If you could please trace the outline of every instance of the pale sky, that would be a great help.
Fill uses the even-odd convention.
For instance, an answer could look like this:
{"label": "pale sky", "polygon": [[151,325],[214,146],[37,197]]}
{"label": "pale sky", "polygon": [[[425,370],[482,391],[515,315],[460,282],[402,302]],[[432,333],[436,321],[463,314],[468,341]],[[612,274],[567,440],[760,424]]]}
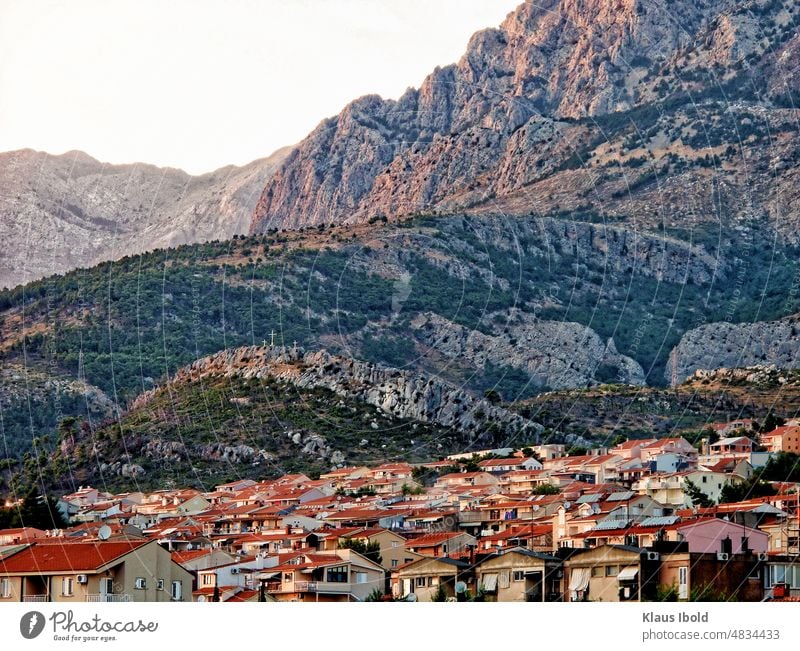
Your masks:
{"label": "pale sky", "polygon": [[396,99],[408,86],[417,86],[436,65],[445,65],[459,59],[473,31],[498,25],[521,0],[255,0],[216,1],[188,0],[0,0],[0,152],[26,147],[58,154],[78,148],[98,159],[114,163],[146,162],[201,173],[232,163],[241,165],[303,138],[322,118],[337,114],[348,101],[371,92]]}

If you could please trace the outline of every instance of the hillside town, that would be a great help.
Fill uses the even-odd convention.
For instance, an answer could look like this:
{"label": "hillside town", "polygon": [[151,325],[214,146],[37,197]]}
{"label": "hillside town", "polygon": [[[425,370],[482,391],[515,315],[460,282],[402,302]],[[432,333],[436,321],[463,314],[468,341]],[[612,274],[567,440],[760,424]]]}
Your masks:
{"label": "hillside town", "polygon": [[30,527],[0,530],[0,602],[176,602],[525,601],[529,602],[644,601],[800,601],[800,534],[797,483],[757,479],[759,470],[777,456],[800,454],[800,423],[791,421],[771,431],[758,433],[751,419],[712,424],[712,436],[693,445],[684,438],[632,439],[571,456],[563,443],[468,452],[425,464],[390,462],[373,467],[340,467],[315,478],[293,473],[269,480],[242,478],[207,490],[177,489],[112,494],[85,485],[59,498],[58,507],[72,526],[51,531]]}

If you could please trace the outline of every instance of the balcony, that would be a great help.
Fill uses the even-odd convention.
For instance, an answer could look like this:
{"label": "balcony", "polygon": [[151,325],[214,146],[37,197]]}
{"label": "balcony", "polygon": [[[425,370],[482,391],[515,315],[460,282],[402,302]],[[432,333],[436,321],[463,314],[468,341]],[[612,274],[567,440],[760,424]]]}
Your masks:
{"label": "balcony", "polygon": [[49,602],[49,595],[25,595],[23,598],[23,602]]}
{"label": "balcony", "polygon": [[278,583],[270,584],[266,583],[266,591],[269,593],[322,593],[347,594],[351,592],[351,583],[326,582],[308,581],[295,581],[297,582],[284,584]]}
{"label": "balcony", "polygon": [[86,602],[92,602],[96,603],[100,602],[105,603],[132,602],[131,595],[127,594],[86,594]]}
{"label": "balcony", "polygon": [[297,592],[328,593],[346,594],[351,592],[351,583],[327,582],[302,582],[295,582],[295,588]]}

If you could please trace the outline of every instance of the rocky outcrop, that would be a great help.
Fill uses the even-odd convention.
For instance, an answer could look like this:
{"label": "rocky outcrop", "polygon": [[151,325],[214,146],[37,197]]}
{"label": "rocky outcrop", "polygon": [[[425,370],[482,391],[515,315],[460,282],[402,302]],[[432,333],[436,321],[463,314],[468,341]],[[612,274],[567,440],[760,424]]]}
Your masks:
{"label": "rocky outcrop", "polygon": [[800,364],[800,318],[796,315],[779,321],[738,324],[722,322],[707,324],[686,333],[672,352],[666,374],[669,382],[679,384],[700,369],[708,370],[773,365],[779,368],[797,368]]}
{"label": "rocky outcrop", "polygon": [[[621,143],[612,141],[613,130],[593,120],[575,121],[580,118],[596,118],[654,103],[677,90],[699,94],[742,70],[742,61],[758,61],[761,70],[784,70],[790,84],[795,77],[791,62],[792,44],[783,45],[800,18],[797,7],[761,0],[656,3],[645,0],[549,0],[521,4],[500,27],[475,33],[459,63],[434,70],[417,89],[410,89],[396,101],[369,95],[353,101],[337,116],[324,120],[291,154],[265,188],[254,213],[251,233],[277,226],[299,227],[327,222],[364,221],[380,215],[395,216],[421,211],[453,211],[503,201],[503,210],[528,211],[536,196],[549,196],[570,183],[569,174],[555,174],[565,167],[588,167],[598,141],[619,152]],[[626,186],[641,186],[639,164],[653,152],[669,144],[671,154],[685,153],[685,134],[675,132],[642,149],[629,167],[625,158],[612,161],[627,177],[623,183],[602,192],[599,175],[582,180],[576,189],[599,192],[605,203],[626,203]],[[636,128],[631,137],[634,143],[656,126],[650,119],[664,112],[664,106],[654,106],[651,116],[633,115]],[[552,188],[527,187],[548,176],[560,179]],[[769,74],[775,96],[786,92],[773,71]],[[669,177],[674,171],[660,169],[659,177]],[[518,196],[522,205],[514,206],[507,199]],[[744,83],[755,84],[760,72]]]}
{"label": "rocky outcrop", "polygon": [[[367,403],[396,418],[414,420],[424,423],[432,423],[466,433],[476,433],[491,425],[504,431],[508,436],[525,433],[534,435],[542,429],[540,425],[441,381],[406,371],[381,367],[369,363],[331,354],[325,351],[305,352],[299,348],[246,347],[229,350],[198,360],[177,373],[173,382],[191,381],[210,376],[253,378],[272,378],[304,389],[325,388],[341,396]],[[150,394],[141,395],[132,408],[138,408],[147,404]]]}
{"label": "rocky outcrop", "polygon": [[0,258],[0,289],[42,277],[157,248],[229,238],[236,234],[246,232],[252,212],[265,183],[289,150],[285,149],[242,167],[229,166],[201,176],[192,176],[180,170],[141,164],[113,165],[100,162],[81,152],[71,152],[58,156],[27,150],[0,153],[0,238],[4,243]]}
{"label": "rocky outcrop", "polygon": [[605,382],[644,385],[644,371],[636,361],[618,353],[612,340],[605,342],[591,329],[576,323],[548,321],[540,321],[527,317],[504,328],[502,333],[494,336],[466,328],[434,314],[425,314],[414,320],[412,326],[426,345],[451,358],[465,360],[472,366],[483,368],[489,363],[523,369],[531,376],[531,384],[536,387],[576,388]]}

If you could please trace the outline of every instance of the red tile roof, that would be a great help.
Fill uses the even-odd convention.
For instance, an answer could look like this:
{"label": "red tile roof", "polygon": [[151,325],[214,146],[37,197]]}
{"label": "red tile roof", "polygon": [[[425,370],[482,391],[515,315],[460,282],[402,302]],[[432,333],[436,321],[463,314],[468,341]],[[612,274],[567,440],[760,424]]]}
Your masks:
{"label": "red tile roof", "polygon": [[137,541],[127,540],[118,542],[79,542],[67,544],[37,542],[0,562],[0,574],[75,572],[85,572],[94,571],[148,544],[157,544],[152,541]]}

